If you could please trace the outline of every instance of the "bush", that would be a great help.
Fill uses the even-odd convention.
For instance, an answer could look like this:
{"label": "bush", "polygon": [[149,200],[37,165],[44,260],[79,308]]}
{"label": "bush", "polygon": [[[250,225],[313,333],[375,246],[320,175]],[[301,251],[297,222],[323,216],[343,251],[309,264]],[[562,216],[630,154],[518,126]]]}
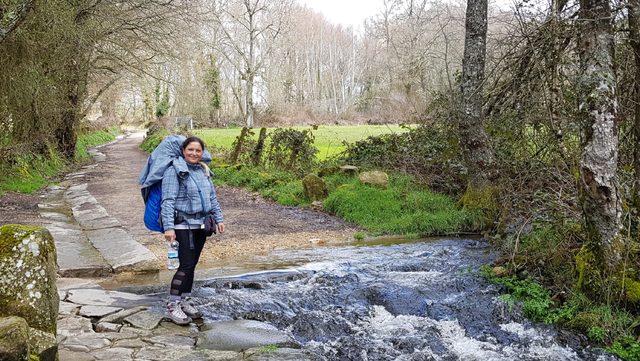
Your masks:
{"label": "bush", "polygon": [[405,133],[386,134],[375,136],[350,144],[345,144],[347,147],[344,158],[345,163],[368,167],[372,167],[403,172],[412,175],[433,190],[450,194],[459,194],[465,185],[464,177],[466,170],[461,164],[460,153],[457,142],[451,138],[452,133],[446,127],[434,125],[423,125],[416,128],[411,128]]}
{"label": "bush", "polygon": [[310,170],[314,165],[317,148],[313,145],[314,139],[311,130],[302,130],[278,128],[271,132],[269,135],[270,144],[267,153],[267,161],[269,165],[278,169],[287,170],[294,172],[301,175]]}
{"label": "bush", "polygon": [[165,137],[169,135],[169,132],[165,128],[157,127],[155,128],[150,128],[148,131],[146,136],[144,140],[140,145],[140,149],[150,154],[162,141]]}

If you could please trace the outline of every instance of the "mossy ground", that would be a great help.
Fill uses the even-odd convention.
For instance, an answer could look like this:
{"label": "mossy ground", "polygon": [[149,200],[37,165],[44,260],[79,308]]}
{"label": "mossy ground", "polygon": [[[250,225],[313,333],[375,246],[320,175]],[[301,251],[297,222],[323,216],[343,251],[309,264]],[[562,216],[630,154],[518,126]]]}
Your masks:
{"label": "mossy ground", "polygon": [[[492,282],[503,286],[506,293],[501,298],[508,303],[519,302],[525,315],[534,321],[559,325],[584,334],[595,344],[605,348],[625,360],[640,360],[640,318],[634,311],[638,305],[636,298],[639,282],[635,280],[633,271],[622,274],[604,275],[598,268],[594,255],[581,241],[582,228],[575,222],[552,223],[535,224],[533,230],[526,234],[518,236],[517,250],[512,242],[510,247],[512,254],[510,261],[501,268],[509,275],[499,277],[488,267],[483,270],[483,274]],[[508,239],[501,242],[509,245]]]}

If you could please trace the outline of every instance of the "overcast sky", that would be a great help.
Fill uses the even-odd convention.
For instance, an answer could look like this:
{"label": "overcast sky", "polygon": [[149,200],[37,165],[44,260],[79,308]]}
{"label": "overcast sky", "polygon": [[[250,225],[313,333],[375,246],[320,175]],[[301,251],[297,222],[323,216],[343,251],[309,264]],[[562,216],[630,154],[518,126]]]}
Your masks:
{"label": "overcast sky", "polygon": [[311,8],[321,13],[331,22],[341,24],[347,26],[353,25],[356,29],[361,25],[366,18],[370,17],[383,9],[383,0],[298,0],[298,2]]}
{"label": "overcast sky", "polygon": [[[323,14],[330,22],[344,25],[345,26],[352,26],[359,30],[364,20],[383,10],[383,0],[298,0],[299,3],[307,6]],[[489,4],[496,5],[504,9],[511,8],[513,0],[489,0]],[[450,0],[453,2],[461,2],[458,0]]]}

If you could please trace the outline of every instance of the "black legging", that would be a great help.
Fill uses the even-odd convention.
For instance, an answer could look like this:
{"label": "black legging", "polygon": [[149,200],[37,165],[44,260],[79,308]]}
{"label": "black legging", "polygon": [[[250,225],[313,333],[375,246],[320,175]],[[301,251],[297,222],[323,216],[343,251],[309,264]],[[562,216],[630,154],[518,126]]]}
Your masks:
{"label": "black legging", "polygon": [[[194,278],[194,271],[205,243],[206,237],[204,231],[200,229],[186,230],[175,230],[177,240],[179,244],[178,253],[180,264],[172,280],[170,294],[176,296],[191,292]],[[193,241],[194,249],[190,249],[189,232],[191,232]]]}

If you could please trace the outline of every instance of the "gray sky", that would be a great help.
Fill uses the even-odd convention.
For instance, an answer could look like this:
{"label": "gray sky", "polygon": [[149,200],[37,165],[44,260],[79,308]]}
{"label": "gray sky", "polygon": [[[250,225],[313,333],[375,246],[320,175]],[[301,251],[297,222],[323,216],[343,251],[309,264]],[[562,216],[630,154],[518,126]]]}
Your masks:
{"label": "gray sky", "polygon": [[321,13],[326,17],[328,21],[346,26],[353,26],[357,28],[362,24],[365,19],[375,14],[383,9],[383,0],[298,0],[299,3],[307,6]]}
{"label": "gray sky", "polygon": [[[384,7],[383,0],[297,0],[300,4],[305,5],[324,15],[328,21],[346,26],[352,26],[356,29],[360,29],[364,20],[381,11]],[[489,0],[489,4],[505,9],[512,7],[513,0]],[[449,0],[453,2],[460,2],[460,0]]]}

